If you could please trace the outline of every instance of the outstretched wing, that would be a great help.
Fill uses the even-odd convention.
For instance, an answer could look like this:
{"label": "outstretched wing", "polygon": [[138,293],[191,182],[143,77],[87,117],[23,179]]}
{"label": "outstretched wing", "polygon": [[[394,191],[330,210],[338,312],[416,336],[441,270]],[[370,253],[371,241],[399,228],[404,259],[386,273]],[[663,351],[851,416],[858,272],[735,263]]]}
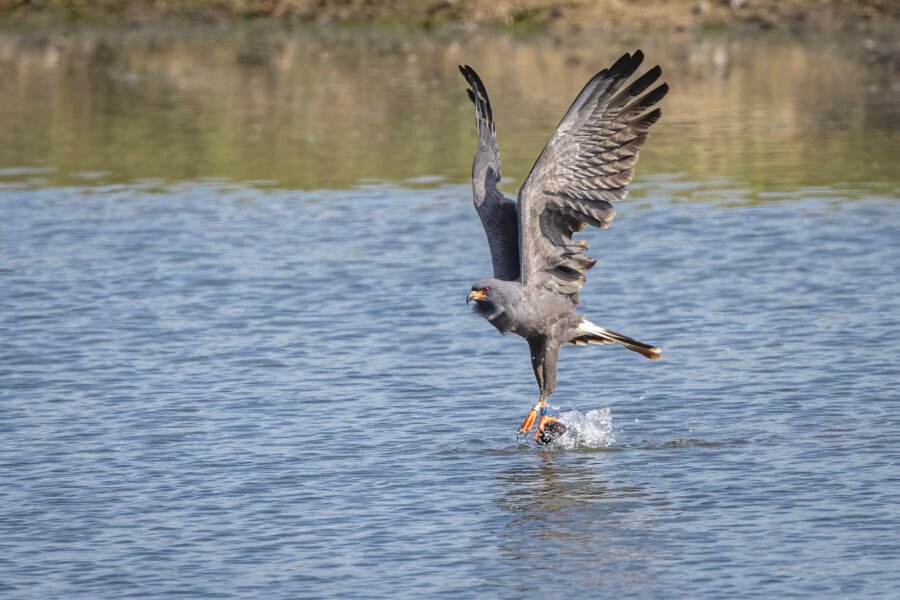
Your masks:
{"label": "outstretched wing", "polygon": [[476,109],[476,123],[478,135],[478,148],[474,159],[472,172],[474,204],[487,236],[495,279],[514,280],[519,278],[520,267],[517,212],[515,202],[504,197],[497,187],[501,177],[499,148],[497,144],[491,108],[485,87],[476,72],[470,66],[459,66],[460,70],[470,87],[467,91]]}
{"label": "outstretched wing", "polygon": [[612,203],[624,199],[633,176],[639,150],[646,141],[649,129],[661,116],[660,108],[647,111],[665,96],[669,87],[664,83],[643,94],[661,75],[660,66],[653,67],[624,89],[624,84],[637,70],[644,58],[640,49],[632,55],[626,53],[613,65],[594,76],[580,93],[561,121],[519,192],[519,214],[522,285],[538,286],[563,294],[577,294],[585,280],[584,274],[597,262],[583,253],[587,246],[586,241],[573,241],[572,235],[588,225],[607,228],[616,213]]}

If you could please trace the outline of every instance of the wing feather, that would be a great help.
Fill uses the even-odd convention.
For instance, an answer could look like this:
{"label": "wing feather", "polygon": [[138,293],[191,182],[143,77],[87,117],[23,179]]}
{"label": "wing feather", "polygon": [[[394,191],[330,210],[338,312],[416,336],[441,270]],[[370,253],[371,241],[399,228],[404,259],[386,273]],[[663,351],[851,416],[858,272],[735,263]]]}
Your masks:
{"label": "wing feather", "polygon": [[474,204],[487,236],[495,278],[505,280],[515,280],[519,278],[520,268],[517,207],[515,202],[503,196],[497,187],[501,177],[500,157],[491,107],[485,87],[474,69],[467,65],[458,67],[469,85],[467,94],[475,106],[478,147],[473,163],[472,174]]}
{"label": "wing feather", "polygon": [[638,49],[633,55],[626,53],[610,67],[597,73],[580,92],[543,150],[519,192],[519,241],[523,284],[538,286],[563,294],[576,294],[585,282],[585,273],[597,262],[584,254],[587,243],[573,241],[572,235],[588,225],[600,228],[608,227],[617,213],[613,204],[626,198],[628,185],[633,178],[639,150],[646,142],[650,128],[661,117],[661,109],[652,107],[666,95],[669,87],[665,82],[648,91],[663,73],[657,65],[626,86],[625,82],[634,75],[643,60],[643,53]]}

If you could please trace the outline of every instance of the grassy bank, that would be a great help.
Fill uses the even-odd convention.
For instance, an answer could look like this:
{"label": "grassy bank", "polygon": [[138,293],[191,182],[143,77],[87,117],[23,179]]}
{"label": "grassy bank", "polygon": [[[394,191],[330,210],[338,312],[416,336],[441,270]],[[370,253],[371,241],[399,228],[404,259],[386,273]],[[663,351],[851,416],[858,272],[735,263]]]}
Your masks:
{"label": "grassy bank", "polygon": [[900,21],[900,3],[895,0],[0,0],[0,22],[69,21],[98,22],[151,22],[173,19],[212,21],[265,19],[292,22],[354,23],[369,22],[415,27],[499,25],[503,26],[654,30],[704,29],[743,26],[767,29],[828,28],[847,29],[893,27]]}

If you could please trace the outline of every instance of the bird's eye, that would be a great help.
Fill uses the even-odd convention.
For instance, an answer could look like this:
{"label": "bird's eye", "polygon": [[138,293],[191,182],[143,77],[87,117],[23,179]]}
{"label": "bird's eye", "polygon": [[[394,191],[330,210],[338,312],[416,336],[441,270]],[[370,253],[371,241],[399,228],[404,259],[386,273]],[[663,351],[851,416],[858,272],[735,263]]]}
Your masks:
{"label": "bird's eye", "polygon": [[490,288],[489,287],[485,287],[481,289],[481,290],[482,293],[486,294],[490,292]]}

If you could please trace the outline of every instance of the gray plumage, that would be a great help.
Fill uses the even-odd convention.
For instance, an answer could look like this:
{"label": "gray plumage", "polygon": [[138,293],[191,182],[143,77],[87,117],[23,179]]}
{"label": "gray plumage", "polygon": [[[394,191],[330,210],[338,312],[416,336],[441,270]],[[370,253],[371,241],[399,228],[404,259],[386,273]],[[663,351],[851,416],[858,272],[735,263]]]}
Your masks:
{"label": "gray plumage", "polygon": [[495,278],[512,281],[519,278],[520,266],[517,214],[516,203],[504,196],[497,187],[501,177],[501,169],[500,158],[492,112],[484,86],[477,74],[469,67],[459,67],[471,87],[468,92],[470,98],[476,107],[476,124],[478,135],[478,148],[473,164],[473,171],[472,175],[474,204],[487,234]]}
{"label": "gray plumage", "polygon": [[494,275],[473,285],[470,299],[476,300],[475,311],[503,333],[513,332],[528,340],[542,403],[555,389],[557,355],[561,344],[620,344],[653,360],[661,357],[660,349],[599,327],[574,312],[586,274],[597,261],[585,254],[587,243],[572,237],[587,225],[606,229],[615,216],[614,203],[625,199],[640,149],[646,141],[650,127],[660,118],[661,110],[654,107],[669,91],[665,82],[649,90],[662,75],[657,65],[626,86],[626,81],[634,75],[644,58],[640,49],[633,54],[626,53],[610,67],[597,73],[576,97],[534,165],[518,194],[518,203],[504,197],[498,188],[501,175],[499,150],[491,106],[483,82],[470,66],[459,67],[469,85],[468,94],[475,107],[478,144],[472,171],[474,203],[487,235]]}

